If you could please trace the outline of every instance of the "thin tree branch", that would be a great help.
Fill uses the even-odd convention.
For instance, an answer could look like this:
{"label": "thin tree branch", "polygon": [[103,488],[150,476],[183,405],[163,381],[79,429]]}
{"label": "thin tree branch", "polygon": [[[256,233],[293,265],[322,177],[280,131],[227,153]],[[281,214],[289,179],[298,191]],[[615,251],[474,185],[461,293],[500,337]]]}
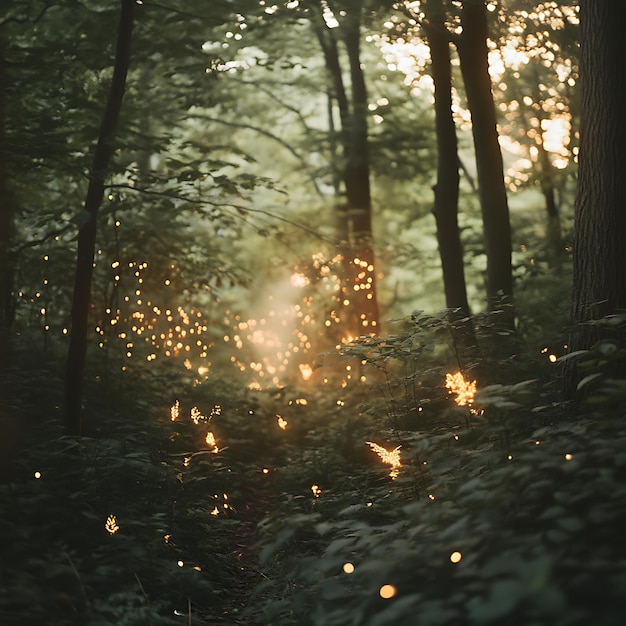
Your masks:
{"label": "thin tree branch", "polygon": [[[233,122],[200,114],[194,113],[186,116],[187,119],[192,118],[197,118],[231,127],[250,130],[267,137],[278,143],[297,159],[306,168],[308,168],[308,164],[304,158],[288,143],[284,140],[276,135],[266,130],[249,124]],[[317,193],[321,197],[325,197],[318,185],[313,175],[308,172],[306,172]]]}

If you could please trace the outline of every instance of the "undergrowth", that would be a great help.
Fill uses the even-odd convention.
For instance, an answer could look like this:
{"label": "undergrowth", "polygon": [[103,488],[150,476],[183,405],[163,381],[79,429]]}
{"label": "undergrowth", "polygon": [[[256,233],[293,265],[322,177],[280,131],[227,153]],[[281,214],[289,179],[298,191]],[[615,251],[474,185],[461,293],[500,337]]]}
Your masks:
{"label": "undergrowth", "polygon": [[[558,359],[545,347],[516,345],[516,352],[502,355],[479,333],[481,352],[463,353],[454,345],[447,317],[416,313],[386,338],[366,338],[350,345],[319,369],[310,383],[260,391],[214,378],[199,385],[163,369],[147,369],[140,380],[91,378],[85,407],[86,435],[71,439],[62,433],[60,382],[51,368],[17,365],[7,372],[10,392],[1,405],[3,424],[19,423],[19,453],[3,464],[0,579],[0,624],[229,624],[349,626],[502,624],[607,625],[624,623],[626,583],[626,466],[623,380],[611,378],[612,363],[625,361],[620,342],[603,341],[594,350]],[[559,372],[569,360],[581,371],[578,404],[561,401]],[[479,391],[464,405],[445,377],[457,371]],[[398,464],[379,454],[382,449],[400,454]],[[623,319],[605,321],[621,332]]]}

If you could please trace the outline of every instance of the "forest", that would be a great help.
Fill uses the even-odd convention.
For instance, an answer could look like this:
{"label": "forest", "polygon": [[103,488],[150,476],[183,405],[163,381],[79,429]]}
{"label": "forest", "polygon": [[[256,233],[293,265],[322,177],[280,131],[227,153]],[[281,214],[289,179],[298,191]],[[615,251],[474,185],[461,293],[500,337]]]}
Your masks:
{"label": "forest", "polygon": [[626,178],[626,121],[621,90],[626,74],[622,42],[626,3],[579,0],[3,0],[0,15],[0,534],[0,624],[7,626],[253,626],[620,626],[626,622]]}

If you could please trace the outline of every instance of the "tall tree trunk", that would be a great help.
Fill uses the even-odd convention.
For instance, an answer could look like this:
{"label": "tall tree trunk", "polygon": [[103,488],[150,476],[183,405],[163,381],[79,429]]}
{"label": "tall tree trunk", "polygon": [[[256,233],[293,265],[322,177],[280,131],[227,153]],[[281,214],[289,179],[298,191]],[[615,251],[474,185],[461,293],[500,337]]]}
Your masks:
{"label": "tall tree trunk", "polygon": [[[346,203],[338,203],[336,207],[340,251],[344,260],[341,279],[341,294],[337,300],[341,311],[342,327],[347,336],[354,337],[366,333],[378,333],[379,315],[376,291],[376,275],[374,254],[372,244],[371,203],[369,163],[369,144],[367,120],[367,92],[360,59],[360,23],[362,7],[360,3],[342,20],[340,25],[331,29],[325,23],[321,12],[316,18],[314,28],[324,55],[326,68],[331,80],[332,92],[337,104],[341,126],[340,132],[343,161],[341,169],[341,178],[345,189]],[[337,42],[341,32],[348,59],[351,91],[350,99],[345,86]]]}
{"label": "tall tree trunk", "polygon": [[458,47],[464,84],[472,122],[472,130],[477,166],[477,175],[484,230],[485,245],[487,260],[487,296],[488,310],[501,312],[502,318],[498,326],[510,330],[514,330],[513,291],[511,252],[511,237],[507,196],[504,182],[503,161],[498,139],[497,122],[489,72],[487,39],[488,35],[487,12],[485,3],[467,0],[463,2],[462,17],[463,32],[458,41]]}
{"label": "tall tree trunk", "polygon": [[626,120],[623,110],[624,99],[620,89],[626,72],[626,59],[623,53],[623,25],[626,18],[626,3],[580,0],[581,46],[580,73],[581,103],[581,118],[578,187],[575,208],[575,231],[573,265],[573,295],[572,314],[574,323],[578,325],[570,344],[572,350],[587,349],[604,337],[600,326],[585,323],[626,309],[626,282],[624,275],[626,268],[626,178],[623,173],[626,160]]}
{"label": "tall tree trunk", "polygon": [[452,109],[452,80],[449,36],[445,24],[445,15],[439,0],[428,0],[422,4],[426,19],[424,27],[430,49],[431,69],[434,86],[435,114],[435,123],[437,142],[437,181],[434,187],[434,204],[433,213],[436,221],[439,252],[441,261],[446,302],[456,344],[461,348],[477,345],[470,316],[464,271],[463,252],[458,223],[459,182],[460,178],[457,134]]}
{"label": "tall tree trunk", "polygon": [[351,82],[352,112],[349,131],[350,139],[347,154],[345,177],[346,192],[351,220],[353,237],[353,262],[355,278],[352,297],[356,299],[356,310],[358,314],[359,334],[378,333],[379,315],[376,286],[376,263],[373,249],[372,210],[370,179],[368,122],[368,107],[366,86],[360,58],[360,39],[361,35],[360,22],[362,8],[359,4],[358,10],[346,18],[344,28],[344,40],[349,62]]}
{"label": "tall tree trunk", "polygon": [[14,265],[11,250],[14,232],[14,212],[12,196],[10,192],[7,170],[8,159],[5,130],[6,119],[5,115],[6,97],[8,82],[5,68],[4,41],[0,38],[0,434],[0,483],[10,480],[13,463],[18,451],[20,435],[20,425],[14,411],[8,410],[7,395],[9,391],[6,370],[11,365],[10,332],[13,316],[13,289]]}
{"label": "tall tree trunk", "polygon": [[8,181],[7,166],[8,157],[7,152],[5,130],[6,119],[5,114],[6,108],[7,78],[6,73],[3,41],[0,41],[0,369],[8,364],[9,333],[13,317],[13,290],[14,268],[13,257],[11,250],[14,234],[14,204]]}
{"label": "tall tree trunk", "polygon": [[[333,179],[337,199],[335,203],[335,219],[339,253],[342,259],[339,271],[341,291],[335,298],[337,308],[340,312],[342,334],[349,337],[358,336],[358,317],[348,297],[352,293],[355,276],[353,272],[351,242],[352,238],[351,219],[348,201],[338,201],[341,184],[345,186],[346,154],[350,141],[349,131],[351,122],[350,104],[344,82],[336,36],[334,30],[327,27],[321,14],[313,25],[324,56],[326,69],[331,83],[329,98],[329,126]],[[335,140],[336,134],[333,111],[333,102],[337,103],[340,125],[339,134],[342,153],[339,157]],[[343,304],[347,301],[348,305]]]}
{"label": "tall tree trunk", "polygon": [[82,431],[82,401],[88,330],[88,322],[91,305],[91,286],[97,227],[97,217],[104,193],[105,179],[114,148],[114,139],[126,85],[126,78],[130,60],[130,48],[133,25],[133,8],[136,0],[121,0],[121,9],[117,37],[114,71],[108,98],[101,125],[84,206],[80,218],[76,271],[71,315],[72,323],[66,370],[65,395],[66,427],[68,434],[80,435]]}

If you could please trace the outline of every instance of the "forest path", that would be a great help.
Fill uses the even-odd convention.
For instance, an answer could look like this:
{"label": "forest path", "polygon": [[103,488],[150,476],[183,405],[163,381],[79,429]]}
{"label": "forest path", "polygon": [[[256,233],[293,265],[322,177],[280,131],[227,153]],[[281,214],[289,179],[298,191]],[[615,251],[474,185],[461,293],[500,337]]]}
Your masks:
{"label": "forest path", "polygon": [[229,555],[236,564],[236,577],[232,584],[228,594],[223,597],[223,603],[212,611],[201,611],[202,623],[213,626],[268,626],[256,607],[262,600],[262,595],[257,592],[258,585],[267,579],[263,571],[265,567],[260,563],[261,539],[259,524],[273,512],[278,505],[280,495],[275,487],[272,475],[277,465],[268,463],[267,474],[256,463],[241,461],[231,468],[237,477],[236,492],[229,500],[233,510],[227,515],[234,523],[227,528],[224,535],[228,544]]}

